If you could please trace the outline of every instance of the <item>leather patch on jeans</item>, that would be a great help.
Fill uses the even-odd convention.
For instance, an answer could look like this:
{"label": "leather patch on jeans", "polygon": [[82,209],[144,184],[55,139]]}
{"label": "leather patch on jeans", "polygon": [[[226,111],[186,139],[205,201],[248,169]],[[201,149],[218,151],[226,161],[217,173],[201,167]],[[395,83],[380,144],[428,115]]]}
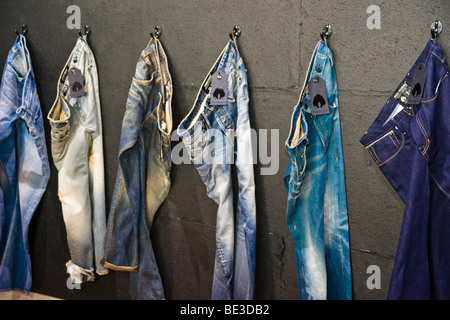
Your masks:
{"label": "leather patch on jeans", "polygon": [[70,94],[72,98],[77,98],[82,96],[86,93],[83,75],[82,74],[80,70],[76,68],[71,68],[68,73],[68,76],[70,88]]}
{"label": "leather patch on jeans", "polygon": [[427,69],[425,65],[426,64],[420,63],[422,64],[419,64],[414,73],[414,75],[411,87],[411,92],[408,99],[408,104],[418,105],[421,102],[423,94],[425,82],[427,75]]}
{"label": "leather patch on jeans", "polygon": [[308,84],[309,96],[310,94],[311,111],[313,115],[324,115],[330,113],[329,108],[327,96],[326,83],[322,78],[318,77],[313,77]]}
{"label": "leather patch on jeans", "polygon": [[212,83],[210,105],[214,105],[223,106],[227,105],[228,95],[228,83],[227,74],[221,70],[217,70],[212,76]]}

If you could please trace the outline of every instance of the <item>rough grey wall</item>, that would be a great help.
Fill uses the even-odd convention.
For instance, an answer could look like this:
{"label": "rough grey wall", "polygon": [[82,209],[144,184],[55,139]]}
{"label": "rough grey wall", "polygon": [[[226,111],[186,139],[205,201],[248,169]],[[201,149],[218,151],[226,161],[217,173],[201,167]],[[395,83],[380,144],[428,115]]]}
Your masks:
{"label": "rough grey wall", "polygon": [[[7,54],[15,39],[14,30],[26,22],[30,29],[27,38],[32,55],[43,112],[47,114],[56,96],[56,84],[61,70],[76,41],[76,31],[66,29],[67,8],[71,3],[80,6],[82,25],[89,24],[92,28],[90,43],[96,56],[99,72],[105,141],[106,197],[109,210],[115,180],[121,123],[129,88],[139,54],[149,41],[149,33],[159,23],[163,28],[162,42],[168,55],[174,83],[174,121],[176,127],[190,109],[200,84],[228,40],[228,34],[236,23],[242,27],[238,45],[247,67],[250,87],[250,113],[252,127],[256,129],[279,129],[279,173],[272,176],[261,176],[261,164],[255,165],[257,206],[257,252],[256,299],[298,299],[293,244],[285,222],[286,200],[283,177],[289,161],[284,145],[289,129],[292,110],[296,103],[310,57],[323,26],[330,23],[335,32],[328,43],[334,54],[339,88],[350,229],[354,299],[385,299],[395,255],[404,206],[401,200],[359,143],[359,139],[375,118],[382,106],[421,52],[430,36],[430,26],[433,20],[440,19],[445,27],[438,41],[446,53],[450,48],[450,2],[446,0],[370,1],[282,1],[192,0],[188,1],[120,0],[70,1],[2,0],[0,4],[0,63],[2,70]],[[152,230],[153,243],[168,299],[210,299],[214,255],[216,206],[206,195],[204,186],[192,165],[180,165],[173,168],[171,193],[158,212]],[[69,290],[66,285],[65,263],[69,256],[57,191],[57,173],[51,161],[52,174],[48,189],[32,221],[30,240],[34,276],[33,291],[68,299],[129,299],[127,273],[115,272],[83,286],[81,290]],[[368,6],[373,4],[381,7],[381,30],[369,30],[366,25]],[[366,269],[370,264],[381,267],[381,290],[368,290]],[[50,151],[49,125],[45,120],[48,147]]]}

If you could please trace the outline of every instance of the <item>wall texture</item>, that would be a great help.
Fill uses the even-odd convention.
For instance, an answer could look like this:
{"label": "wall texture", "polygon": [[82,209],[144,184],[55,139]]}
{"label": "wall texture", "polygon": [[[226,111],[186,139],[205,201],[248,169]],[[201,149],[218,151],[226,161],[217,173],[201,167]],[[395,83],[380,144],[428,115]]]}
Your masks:
{"label": "wall texture", "polygon": [[[276,175],[261,176],[261,164],[256,165],[257,226],[256,299],[298,299],[293,244],[285,221],[287,196],[283,184],[283,177],[289,161],[284,145],[289,131],[291,113],[297,101],[312,51],[325,24],[331,24],[335,32],[328,43],[334,54],[339,88],[350,232],[354,299],[385,299],[395,255],[404,205],[359,142],[389,96],[403,78],[430,38],[430,24],[439,18],[445,26],[438,40],[446,53],[450,53],[450,2],[446,0],[362,1],[257,0],[247,1],[192,0],[188,1],[120,0],[71,1],[1,0],[0,5],[0,72],[15,38],[14,30],[24,23],[30,28],[27,38],[36,74],[38,90],[44,114],[48,114],[56,95],[56,84],[61,70],[76,41],[76,30],[66,29],[67,7],[72,4],[80,6],[82,26],[88,24],[93,28],[89,40],[96,57],[99,72],[105,143],[106,197],[109,210],[115,180],[122,118],[132,77],[138,57],[149,41],[149,33],[159,23],[163,29],[162,41],[169,58],[169,64],[174,83],[174,122],[176,127],[191,108],[202,81],[228,40],[228,34],[236,23],[242,27],[238,45],[247,67],[250,87],[250,112],[252,128],[279,130],[279,155],[280,168]],[[215,241],[216,205],[207,198],[204,186],[192,164],[173,166],[171,192],[158,212],[151,232],[155,251],[168,299],[210,299]],[[33,291],[65,299],[129,299],[128,273],[115,272],[83,286],[81,290],[69,290],[66,285],[65,263],[69,258],[65,229],[57,193],[57,172],[51,160],[52,174],[47,191],[33,219],[29,236],[33,268]],[[365,10],[372,4],[381,7],[381,30],[369,30],[365,23],[369,16]],[[381,289],[368,290],[366,284],[370,264],[381,268]],[[45,120],[47,143],[50,151],[49,124]]]}

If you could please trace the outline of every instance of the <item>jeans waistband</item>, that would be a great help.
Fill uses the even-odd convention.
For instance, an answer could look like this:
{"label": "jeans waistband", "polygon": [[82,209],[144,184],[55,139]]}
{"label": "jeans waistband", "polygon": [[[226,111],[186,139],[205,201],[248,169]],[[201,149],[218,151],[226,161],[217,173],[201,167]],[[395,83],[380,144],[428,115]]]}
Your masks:
{"label": "jeans waistband", "polygon": [[[170,144],[173,123],[172,116],[172,97],[173,93],[172,80],[167,61],[167,57],[159,39],[152,38],[145,49],[141,53],[137,65],[128,97],[126,110],[122,124],[122,135],[119,150],[122,151],[129,148],[138,138],[143,125],[152,125],[157,126],[161,135],[164,145]],[[153,95],[155,98],[147,98]],[[149,101],[143,97],[150,99]]]}
{"label": "jeans waistband", "polygon": [[[51,126],[56,129],[60,128],[62,124],[66,123],[71,116],[70,105],[71,105],[67,97],[65,97],[66,93],[70,92],[70,88],[69,84],[67,80],[68,71],[71,64],[76,64],[80,58],[82,54],[92,55],[92,52],[87,42],[86,35],[78,38],[74,48],[71,53],[60,75],[57,86],[57,95],[53,106],[48,114],[47,118],[49,121]],[[54,115],[55,111],[58,111],[58,107],[62,108],[66,116],[65,118],[59,119],[54,119]]]}
{"label": "jeans waistband", "polygon": [[[171,134],[173,126],[172,117],[172,111],[171,104],[173,92],[172,85],[173,87],[171,75],[169,71],[167,57],[162,45],[158,39],[152,38],[147,46],[143,51],[140,58],[145,60],[152,65],[156,67],[160,74],[160,78],[157,82],[161,88],[161,103],[153,107],[158,107],[156,118],[152,119],[158,123],[159,130],[166,136]],[[152,110],[148,111],[152,113]]]}
{"label": "jeans waistband", "polygon": [[28,121],[34,122],[39,115],[38,104],[35,103],[34,97],[36,93],[36,84],[34,80],[34,75],[29,52],[26,43],[26,39],[21,33],[17,38],[13,47],[10,51],[7,59],[7,63],[14,71],[18,77],[23,78],[23,84],[22,91],[18,93],[21,95],[21,104],[16,110],[16,105],[9,105],[15,110],[3,111],[10,114],[15,112],[16,113],[23,116]]}
{"label": "jeans waistband", "polygon": [[[333,63],[333,57],[331,51],[323,41],[319,41],[314,49],[306,74],[304,83],[300,95],[299,99],[292,115],[290,133],[286,142],[286,147],[290,156],[296,159],[304,153],[304,149],[308,144],[308,139],[307,134],[308,130],[308,126],[303,113],[304,112],[311,114],[311,108],[305,109],[302,108],[303,104],[309,99],[307,85],[310,80],[313,76],[324,76],[326,60],[329,59],[332,67]],[[334,92],[335,88],[335,84],[333,84],[333,88],[329,88]],[[292,143],[295,138],[295,144]],[[327,83],[328,87],[331,84]]]}
{"label": "jeans waistband", "polygon": [[[360,141],[366,148],[382,137],[388,132],[394,129],[399,130],[404,134],[410,130],[409,127],[410,120],[414,114],[414,110],[417,107],[405,104],[400,104],[394,97],[395,91],[389,98],[378,115],[374,122],[369,128]],[[411,84],[416,69],[422,62],[427,68],[427,78],[437,71],[433,67],[435,59],[436,58],[442,63],[446,65],[447,63],[445,60],[444,55],[439,45],[435,44],[430,40],[408,73],[400,83],[400,85],[405,82]],[[389,119],[399,104],[404,108],[394,116]],[[421,108],[419,104],[417,108]]]}
{"label": "jeans waistband", "polygon": [[183,120],[178,128],[178,135],[183,136],[186,143],[189,139],[188,137],[193,135],[194,131],[194,125],[198,117],[200,112],[202,111],[202,107],[208,98],[209,94],[204,88],[209,80],[210,76],[218,70],[223,70],[226,74],[230,74],[230,72],[234,72],[232,68],[238,67],[242,60],[238,52],[231,41],[229,41],[216,61],[208,74],[202,84],[197,96],[193,107],[187,116]]}
{"label": "jeans waistband", "polygon": [[68,84],[66,82],[69,67],[72,62],[75,63],[77,62],[83,52],[87,54],[91,54],[92,52],[86,40],[86,36],[81,36],[83,37],[79,37],[74,48],[71,53],[60,75],[58,83],[58,97],[64,92],[70,89]]}

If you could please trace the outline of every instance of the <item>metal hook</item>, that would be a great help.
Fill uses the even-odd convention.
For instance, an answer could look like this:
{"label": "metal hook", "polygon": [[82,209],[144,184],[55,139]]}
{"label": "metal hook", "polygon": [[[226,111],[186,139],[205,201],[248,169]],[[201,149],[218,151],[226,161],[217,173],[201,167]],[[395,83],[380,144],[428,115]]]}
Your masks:
{"label": "metal hook", "polygon": [[[92,30],[91,29],[89,25],[86,25],[84,29],[85,34],[88,38],[90,35]],[[78,36],[81,37],[83,36],[81,31],[82,30],[78,31]]]}
{"label": "metal hook", "polygon": [[232,32],[229,35],[231,39],[232,40],[234,41],[241,36],[241,27],[239,25],[235,25]]}
{"label": "metal hook", "polygon": [[329,23],[328,25],[325,25],[323,30],[321,34],[321,38],[326,44],[327,40],[328,39],[329,39],[333,33],[332,27]]}
{"label": "metal hook", "polygon": [[235,39],[239,38],[241,35],[241,27],[239,25],[235,25],[237,26],[234,26],[233,30],[233,34]]}
{"label": "metal hook", "polygon": [[234,45],[234,46],[238,53],[239,52],[239,48],[238,50],[236,39],[240,37],[241,35],[241,27],[239,25],[235,25],[232,32],[230,33],[229,34],[231,40]]}
{"label": "metal hook", "polygon": [[86,36],[87,36],[89,37],[91,33],[91,29],[89,25],[86,25],[84,29],[85,31]]}
{"label": "metal hook", "polygon": [[[23,24],[22,27],[22,33],[24,36],[28,33],[28,29],[27,25]],[[15,32],[18,36],[20,35],[18,30],[16,29],[15,28]]]}
{"label": "metal hook", "polygon": [[437,39],[437,36],[442,32],[443,26],[441,21],[437,20],[435,20],[431,26],[431,38],[434,43]]}
{"label": "metal hook", "polygon": [[155,38],[160,38],[162,34],[162,27],[160,25],[156,25],[158,26],[155,26],[154,35]]}

